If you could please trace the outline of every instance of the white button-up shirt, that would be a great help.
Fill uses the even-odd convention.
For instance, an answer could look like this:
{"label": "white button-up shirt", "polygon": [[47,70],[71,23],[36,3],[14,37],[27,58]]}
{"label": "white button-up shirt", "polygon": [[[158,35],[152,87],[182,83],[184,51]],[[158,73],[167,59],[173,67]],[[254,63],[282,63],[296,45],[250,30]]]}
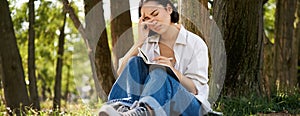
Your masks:
{"label": "white button-up shirt", "polygon": [[[209,63],[208,50],[206,43],[198,36],[187,30],[181,25],[180,30],[173,48],[176,61],[174,68],[178,70],[180,72],[186,77],[192,79],[198,91],[198,94],[194,96],[202,103],[203,113],[206,113],[211,110],[210,105],[210,104],[207,99],[208,99],[209,87],[207,83],[208,83],[208,67]],[[158,35],[153,35],[155,36],[148,37],[145,41],[141,48],[147,55],[150,59],[152,59],[158,56],[160,56],[160,51],[158,43],[159,41],[160,36]]]}

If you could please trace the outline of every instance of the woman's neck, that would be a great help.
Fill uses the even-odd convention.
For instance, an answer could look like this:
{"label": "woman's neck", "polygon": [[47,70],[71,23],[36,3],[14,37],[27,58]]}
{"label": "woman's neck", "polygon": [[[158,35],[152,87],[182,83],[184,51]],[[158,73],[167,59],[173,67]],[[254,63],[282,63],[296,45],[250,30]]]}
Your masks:
{"label": "woman's neck", "polygon": [[165,42],[171,41],[174,42],[176,41],[178,33],[179,33],[180,25],[171,24],[169,28],[165,33],[161,34],[160,41]]}

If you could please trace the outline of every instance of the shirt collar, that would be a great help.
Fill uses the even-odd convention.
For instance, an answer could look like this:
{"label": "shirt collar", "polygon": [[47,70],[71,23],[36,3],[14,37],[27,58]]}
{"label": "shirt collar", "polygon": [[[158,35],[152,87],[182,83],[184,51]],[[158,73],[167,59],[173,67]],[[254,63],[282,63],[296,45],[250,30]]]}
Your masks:
{"label": "shirt collar", "polygon": [[182,24],[180,27],[179,34],[178,35],[175,43],[177,44],[181,44],[186,45],[187,41],[187,31]]}
{"label": "shirt collar", "polygon": [[[175,43],[177,44],[181,44],[185,45],[187,42],[186,35],[187,37],[187,31],[182,24],[180,27],[179,34],[178,35]],[[148,39],[148,42],[159,42],[159,40],[160,36],[157,34],[152,36],[151,35]]]}

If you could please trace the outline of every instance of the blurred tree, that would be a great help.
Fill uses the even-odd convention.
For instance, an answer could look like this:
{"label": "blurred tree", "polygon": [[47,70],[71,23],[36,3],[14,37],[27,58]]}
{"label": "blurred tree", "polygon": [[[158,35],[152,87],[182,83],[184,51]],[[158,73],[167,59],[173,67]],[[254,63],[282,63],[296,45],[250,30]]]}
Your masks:
{"label": "blurred tree", "polygon": [[263,0],[232,0],[228,1],[220,0],[214,0],[213,11],[213,17],[220,29],[224,40],[225,40],[225,45],[227,56],[227,67],[225,83],[223,90],[223,94],[230,96],[249,95],[249,93],[257,92],[259,95],[259,87],[260,75],[259,71],[261,66],[260,63],[262,45],[263,29],[262,12]]}
{"label": "blurred tree", "polygon": [[111,28],[112,44],[113,50],[114,68],[117,69],[119,64],[118,62],[120,58],[124,56],[131,47],[133,45],[134,41],[132,29],[132,23],[131,19],[130,10],[129,0],[110,0],[111,12]]}
{"label": "blurred tree", "polygon": [[28,39],[29,37],[28,44],[28,69],[29,85],[30,101],[34,109],[40,110],[40,106],[38,93],[37,86],[36,78],[35,67],[35,31],[34,29],[35,17],[34,0],[29,0],[28,4],[29,12],[28,16],[29,18],[29,30]]}
{"label": "blurred tree", "polygon": [[60,109],[61,103],[60,103],[62,95],[61,88],[62,88],[61,83],[62,85],[62,76],[63,60],[64,52],[65,36],[65,30],[66,18],[66,14],[63,10],[64,14],[63,12],[64,19],[63,20],[63,24],[60,29],[59,41],[58,46],[58,54],[56,68],[56,72],[55,81],[54,92],[53,109],[56,110],[60,111]]}
{"label": "blurred tree", "polygon": [[[112,86],[115,80],[112,70],[113,68],[111,62],[111,57],[110,50],[108,44],[108,39],[106,30],[105,25],[104,17],[103,4],[102,0],[84,0],[85,7],[86,23],[86,32],[90,34],[88,34],[90,40],[89,40],[92,45],[92,49],[96,50],[95,53],[95,60],[97,76],[100,83],[102,87],[106,94],[105,97],[109,93]],[[98,16],[97,18],[94,16]],[[104,95],[100,95],[98,96],[102,96]],[[101,100],[105,100],[107,99],[103,99]],[[94,40],[99,40],[97,41]]]}
{"label": "blurred tree", "polygon": [[[112,68],[110,56],[110,52],[107,40],[107,36],[105,26],[103,11],[102,1],[94,0],[88,0],[84,1],[85,7],[86,28],[83,28],[83,27],[78,17],[75,13],[73,8],[68,1],[69,0],[63,0],[64,7],[70,16],[71,19],[73,23],[78,30],[81,34],[86,45],[87,46],[89,59],[91,66],[92,71],[92,75],[96,89],[97,96],[104,101],[107,99],[107,94],[110,90],[112,83],[109,87],[104,85],[111,84],[109,83],[104,83],[107,81],[111,82],[113,75],[111,70]],[[101,88],[103,87],[108,87],[104,89]],[[104,84],[102,86],[100,84]]]}
{"label": "blurred tree", "polygon": [[[53,91],[55,76],[55,61],[59,55],[55,52],[58,45],[58,39],[53,39],[59,37],[59,28],[63,23],[63,17],[59,17],[62,13],[62,5],[58,2],[54,2],[48,1],[40,0],[35,2],[35,22],[34,26],[35,32],[35,58],[36,72],[38,76],[37,84],[39,95],[43,101],[53,97]],[[29,18],[27,14],[28,12],[28,8],[26,3],[19,4],[21,6],[16,5],[19,1],[12,0],[10,1],[13,21],[16,32],[17,42],[20,49],[20,53],[22,57],[23,67],[27,67],[29,63],[27,59],[28,59],[28,31]],[[64,57],[71,60],[65,62],[64,65],[72,66],[72,56],[73,48],[72,43],[76,42],[76,38],[79,38],[79,34],[77,34],[76,29],[73,25],[70,25],[71,20],[67,20],[66,25],[66,36],[65,53]],[[70,92],[76,94],[76,86],[74,82],[70,81]],[[66,80],[62,80],[62,88],[65,88],[66,84]],[[72,72],[69,79],[72,80],[75,78]],[[62,72],[63,77],[67,75],[67,70]],[[23,70],[28,73],[27,68]],[[29,77],[26,74],[26,81]],[[74,11],[78,13],[78,10]]]}
{"label": "blurred tree", "polygon": [[296,0],[277,0],[276,7],[275,28],[275,57],[274,64],[275,62],[274,68],[275,68],[274,72],[274,76],[277,80],[279,82],[278,85],[279,92],[288,93],[293,94],[294,88],[295,86],[296,88],[297,76],[297,54],[295,50],[294,49],[296,41],[294,37],[294,25],[296,6]]}
{"label": "blurred tree", "polygon": [[2,16],[0,19],[0,35],[2,36],[0,41],[0,57],[2,62],[2,66],[3,70],[2,79],[6,104],[7,109],[14,110],[17,115],[21,115],[20,114],[19,108],[24,108],[25,106],[29,106],[29,99],[27,91],[26,84],[25,86],[24,73],[21,58],[17,44],[16,39],[15,32],[14,32],[12,20],[10,14],[8,3],[6,0],[0,0],[0,13]]}

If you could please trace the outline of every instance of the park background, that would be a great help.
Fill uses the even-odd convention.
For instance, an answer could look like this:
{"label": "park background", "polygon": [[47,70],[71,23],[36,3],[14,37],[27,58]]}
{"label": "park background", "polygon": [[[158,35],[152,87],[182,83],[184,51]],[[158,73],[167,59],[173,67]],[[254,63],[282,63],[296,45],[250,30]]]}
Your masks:
{"label": "park background", "polygon": [[[106,99],[108,93],[115,79],[115,70],[118,65],[117,59],[123,56],[133,43],[137,35],[136,27],[138,19],[137,8],[139,0],[68,0],[55,1],[51,0],[0,0],[0,80],[0,114],[5,115],[9,114],[48,115],[94,115]],[[300,42],[300,0],[232,0],[228,1],[222,0],[172,0],[182,16],[181,22],[186,28],[202,37],[208,45],[210,52],[211,65],[209,75],[212,96],[210,100],[214,110],[222,112],[226,115],[300,115],[300,92],[299,88],[300,80],[299,68]],[[92,25],[99,26],[99,32],[91,31],[96,27]],[[100,36],[90,37],[90,33],[98,33]],[[219,41],[211,41],[217,37]],[[93,17],[93,22],[87,19]],[[95,10],[95,14],[88,14]],[[90,39],[97,37],[97,41]],[[94,24],[95,19],[98,25]],[[212,26],[214,23],[217,27]]]}

